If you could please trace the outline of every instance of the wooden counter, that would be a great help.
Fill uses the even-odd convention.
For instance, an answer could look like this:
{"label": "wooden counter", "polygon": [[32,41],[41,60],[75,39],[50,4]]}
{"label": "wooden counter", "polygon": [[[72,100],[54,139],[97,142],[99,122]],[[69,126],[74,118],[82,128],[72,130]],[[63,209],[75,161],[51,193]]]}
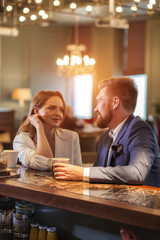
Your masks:
{"label": "wooden counter", "polygon": [[56,181],[53,177],[52,173],[31,170],[21,167],[18,170],[20,176],[10,178],[0,179],[0,194],[19,199],[28,201],[47,206],[71,211],[72,212],[83,214],[122,223],[154,230],[160,231],[160,188],[151,188],[143,186],[111,185],[113,184],[91,184],[82,182],[60,181]]}

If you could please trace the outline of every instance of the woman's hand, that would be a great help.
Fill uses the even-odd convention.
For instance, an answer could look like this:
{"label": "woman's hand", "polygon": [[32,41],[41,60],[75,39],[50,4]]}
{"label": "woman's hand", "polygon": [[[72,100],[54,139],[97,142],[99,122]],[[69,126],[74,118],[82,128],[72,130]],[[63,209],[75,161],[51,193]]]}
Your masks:
{"label": "woman's hand", "polygon": [[77,166],[70,164],[59,163],[55,163],[54,165],[53,163],[53,168],[54,176],[56,180],[83,180],[83,167]]}
{"label": "woman's hand", "polygon": [[29,117],[30,122],[36,129],[40,126],[43,126],[43,124],[39,117],[39,114],[34,114],[30,116]]}

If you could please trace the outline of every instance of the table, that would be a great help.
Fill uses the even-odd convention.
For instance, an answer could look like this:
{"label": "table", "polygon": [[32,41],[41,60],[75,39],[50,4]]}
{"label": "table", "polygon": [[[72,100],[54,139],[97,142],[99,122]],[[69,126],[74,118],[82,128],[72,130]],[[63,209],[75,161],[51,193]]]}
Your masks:
{"label": "table", "polygon": [[28,201],[48,207],[62,210],[66,215],[66,211],[74,214],[78,214],[78,219],[81,219],[82,215],[92,219],[101,221],[108,224],[114,225],[114,224],[125,224],[144,229],[150,229],[154,233],[158,234],[158,238],[153,238],[154,240],[160,238],[160,189],[158,188],[143,186],[117,185],[113,184],[92,184],[83,182],[61,181],[55,181],[51,172],[42,172],[20,167],[18,171],[20,175],[15,178],[10,178],[0,179],[0,194],[19,199]]}

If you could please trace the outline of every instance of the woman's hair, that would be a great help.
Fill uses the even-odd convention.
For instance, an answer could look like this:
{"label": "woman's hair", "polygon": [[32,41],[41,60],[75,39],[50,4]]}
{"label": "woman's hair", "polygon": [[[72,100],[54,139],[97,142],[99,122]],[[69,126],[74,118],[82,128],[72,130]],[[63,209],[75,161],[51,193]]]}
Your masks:
{"label": "woman's hair", "polygon": [[59,91],[39,91],[34,97],[32,100],[30,107],[30,109],[28,115],[26,119],[21,125],[17,133],[17,135],[22,132],[28,132],[32,140],[34,140],[35,134],[36,134],[36,130],[34,126],[30,123],[29,116],[33,115],[34,113],[34,107],[41,108],[42,108],[45,103],[50,97],[57,96],[62,100],[64,109],[64,114],[62,123],[65,117],[66,109],[66,105],[62,95]]}
{"label": "woman's hair", "polygon": [[107,92],[111,97],[118,96],[124,108],[129,112],[133,113],[135,109],[137,101],[138,90],[134,82],[131,78],[127,77],[113,77],[111,78],[110,78],[100,81],[98,86],[101,89],[105,87],[107,88]]}

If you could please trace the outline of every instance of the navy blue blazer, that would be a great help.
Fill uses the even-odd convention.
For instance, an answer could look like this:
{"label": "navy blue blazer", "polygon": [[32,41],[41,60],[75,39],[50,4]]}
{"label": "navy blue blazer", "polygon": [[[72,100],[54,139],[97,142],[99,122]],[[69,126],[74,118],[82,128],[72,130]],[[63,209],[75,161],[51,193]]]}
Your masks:
{"label": "navy blue blazer", "polygon": [[159,148],[156,137],[152,129],[149,124],[148,124],[139,117],[134,117],[132,114],[126,121],[123,125],[112,146],[111,153],[107,162],[108,151],[110,144],[109,130],[106,131],[100,138],[98,146],[97,155],[97,160],[94,167],[91,167],[90,172],[90,182],[95,182],[129,184],[142,184],[152,186],[160,187],[160,161]]}

